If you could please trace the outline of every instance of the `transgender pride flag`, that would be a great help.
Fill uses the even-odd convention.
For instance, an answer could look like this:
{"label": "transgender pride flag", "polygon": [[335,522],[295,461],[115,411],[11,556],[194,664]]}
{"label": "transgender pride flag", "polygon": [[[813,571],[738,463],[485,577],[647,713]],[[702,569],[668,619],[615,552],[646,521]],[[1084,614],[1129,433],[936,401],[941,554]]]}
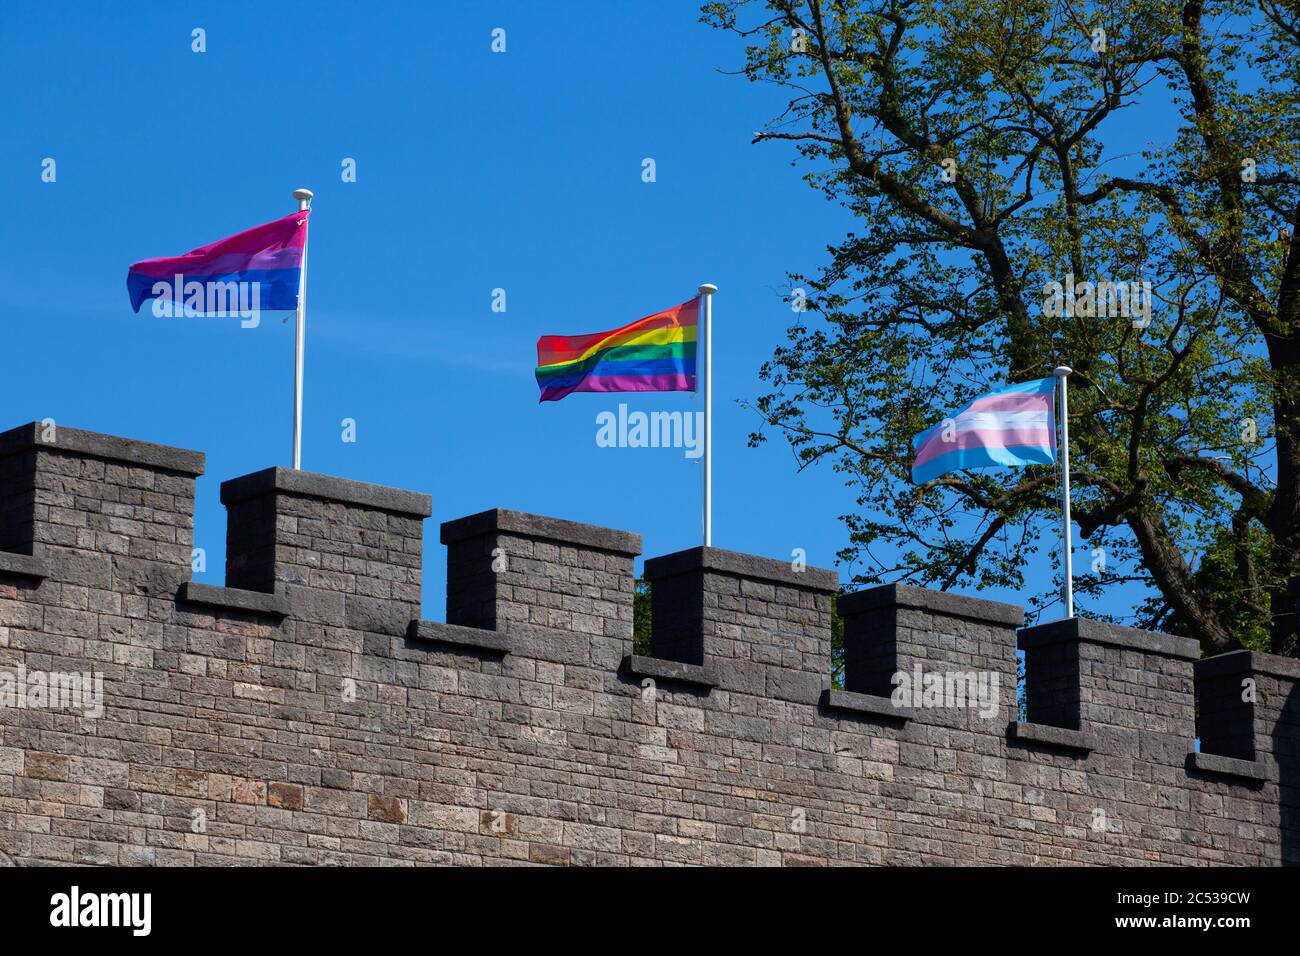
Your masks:
{"label": "transgender pride flag", "polygon": [[962,469],[1056,463],[1056,445],[1053,403],[1055,379],[1048,378],[1010,386],[977,398],[966,407],[941,423],[915,437],[913,444],[916,454],[912,467],[912,481],[919,484],[953,471]]}
{"label": "transgender pride flag", "polygon": [[230,282],[257,288],[259,308],[271,311],[286,311],[297,309],[302,264],[310,209],[304,209],[198,248],[182,256],[147,259],[129,266],[128,289],[133,309],[138,313],[143,302],[156,297],[170,298],[178,308],[186,300],[207,302],[214,288],[219,290]]}

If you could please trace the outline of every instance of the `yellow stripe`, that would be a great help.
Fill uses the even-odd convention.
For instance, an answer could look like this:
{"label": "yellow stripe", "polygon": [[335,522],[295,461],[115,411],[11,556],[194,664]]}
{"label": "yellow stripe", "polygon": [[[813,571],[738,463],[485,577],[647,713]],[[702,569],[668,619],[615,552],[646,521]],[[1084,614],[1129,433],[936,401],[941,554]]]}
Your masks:
{"label": "yellow stripe", "polygon": [[612,347],[628,345],[654,345],[693,342],[697,341],[697,328],[693,326],[665,328],[639,332],[635,331],[612,336],[597,343],[575,358],[538,367],[551,368],[583,361],[599,352]]}

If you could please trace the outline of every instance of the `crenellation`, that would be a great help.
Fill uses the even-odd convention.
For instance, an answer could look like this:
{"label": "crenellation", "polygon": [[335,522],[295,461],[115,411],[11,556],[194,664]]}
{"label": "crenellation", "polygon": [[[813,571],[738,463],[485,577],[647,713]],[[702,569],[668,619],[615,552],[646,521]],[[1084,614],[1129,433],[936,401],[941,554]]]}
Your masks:
{"label": "crenellation", "polygon": [[1252,654],[1246,650],[1196,661],[1194,665],[1197,731],[1203,753],[1249,761],[1256,760],[1256,702],[1259,688]]}
{"label": "crenellation", "polygon": [[916,708],[912,703],[912,712],[918,723],[947,726],[982,735],[1002,735],[1016,712],[1015,634],[1024,617],[1020,607],[898,584],[881,586],[839,597],[838,609],[844,623],[844,690],[888,701],[904,691],[920,692],[926,680],[941,678],[968,681],[986,689],[992,713],[974,705],[960,708]]}
{"label": "crenellation", "polygon": [[[433,509],[425,494],[273,468],[224,483],[229,539],[225,586],[189,581],[198,454],[62,428],[52,448],[34,424],[0,438],[0,671],[95,672],[103,677],[103,712],[94,717],[70,708],[0,706],[0,851],[24,864],[531,864],[552,865],[1271,864],[1300,862],[1300,662],[1243,651],[1202,660],[1193,642],[1079,619],[1023,629],[1029,721],[1016,720],[1015,652],[1021,608],[896,584],[838,596],[845,627],[845,689],[830,687],[831,601],[839,586],[834,572],[705,547],[647,560],[653,607],[652,657],[633,654],[633,567],[642,539],[631,533],[499,509],[443,524],[448,554],[447,624],[421,619],[423,522]],[[900,673],[997,678],[998,694],[979,708],[922,698],[902,706],[890,699]]]}
{"label": "crenellation", "polygon": [[797,568],[788,563],[702,546],[645,561],[644,575],[651,586],[652,616],[651,648],[653,657],[716,669],[721,688],[815,704],[830,678],[831,596],[839,584],[836,572],[813,568]]}
{"label": "crenellation", "polygon": [[[1193,662],[1199,655],[1199,646],[1189,639],[1155,634],[1077,617],[1026,629],[1020,632],[1020,645],[1026,654],[1026,692],[1031,720],[1042,720],[1042,713],[1070,718],[1060,725],[1087,732],[1096,743],[1096,752],[1117,757],[1140,756],[1147,765],[1183,766],[1195,738]],[[1035,697],[1048,700],[1041,708]],[[1159,776],[1154,770],[1147,777]]]}
{"label": "crenellation", "polygon": [[633,633],[633,563],[641,548],[641,536],[596,526],[502,509],[495,509],[442,524],[441,541],[448,546],[447,575],[447,623],[504,632],[516,637],[520,646],[546,658],[572,663],[617,662],[630,649]]}
{"label": "crenellation", "polygon": [[0,538],[6,549],[54,561],[55,579],[89,587],[104,587],[104,572],[109,569],[135,590],[155,593],[174,577],[178,582],[188,576],[192,548],[195,478],[203,472],[203,456],[199,453],[33,422],[0,435]]}
{"label": "crenellation", "polygon": [[[230,587],[267,593],[282,592],[303,620],[313,625],[342,624],[359,631],[403,635],[418,616],[421,600],[423,519],[432,514],[430,497],[350,480],[274,467],[224,483],[221,488],[221,499],[228,509],[227,580]],[[315,628],[304,629],[305,642],[328,640]]]}

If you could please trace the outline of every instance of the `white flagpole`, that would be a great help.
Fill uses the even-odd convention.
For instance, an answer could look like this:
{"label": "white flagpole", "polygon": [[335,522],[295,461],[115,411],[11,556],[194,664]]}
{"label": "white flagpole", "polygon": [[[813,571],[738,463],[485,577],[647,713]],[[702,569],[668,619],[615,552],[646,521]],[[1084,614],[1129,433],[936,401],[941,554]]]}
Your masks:
{"label": "white flagpole", "polygon": [[1072,581],[1072,556],[1068,420],[1067,379],[1073,370],[1067,366],[1059,366],[1053,369],[1053,374],[1056,378],[1060,428],[1059,454],[1061,470],[1061,495],[1064,554],[1062,596],[1066,619],[1074,617]]}
{"label": "white flagpole", "polygon": [[[305,233],[300,273],[300,282],[296,315],[295,334],[295,370],[292,465],[295,470],[301,469],[301,455],[303,380],[305,348],[306,295],[307,283],[307,236]],[[310,189],[300,188],[293,191],[293,196],[299,203],[299,211],[304,211],[310,208],[313,193]]]}
{"label": "white flagpole", "polygon": [[704,338],[704,436],[703,471],[704,493],[703,501],[704,531],[704,547],[712,547],[712,502],[711,498],[712,444],[712,297],[717,291],[717,286],[706,282],[698,287],[702,311],[701,322]]}

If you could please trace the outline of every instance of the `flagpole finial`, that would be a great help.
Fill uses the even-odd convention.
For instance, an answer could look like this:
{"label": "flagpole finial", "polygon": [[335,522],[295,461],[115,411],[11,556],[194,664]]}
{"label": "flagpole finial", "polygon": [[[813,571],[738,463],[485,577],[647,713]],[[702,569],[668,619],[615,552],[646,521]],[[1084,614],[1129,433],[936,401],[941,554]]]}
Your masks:
{"label": "flagpole finial", "polygon": [[712,295],[718,291],[718,287],[710,283],[704,283],[699,286],[697,292],[702,295]]}
{"label": "flagpole finial", "polygon": [[312,199],[314,194],[310,189],[302,188],[298,188],[293,191],[293,198],[298,201],[300,210],[309,208]]}
{"label": "flagpole finial", "polygon": [[1064,377],[1072,374],[1073,369],[1068,366],[1063,365],[1053,368],[1053,375],[1057,377]]}

